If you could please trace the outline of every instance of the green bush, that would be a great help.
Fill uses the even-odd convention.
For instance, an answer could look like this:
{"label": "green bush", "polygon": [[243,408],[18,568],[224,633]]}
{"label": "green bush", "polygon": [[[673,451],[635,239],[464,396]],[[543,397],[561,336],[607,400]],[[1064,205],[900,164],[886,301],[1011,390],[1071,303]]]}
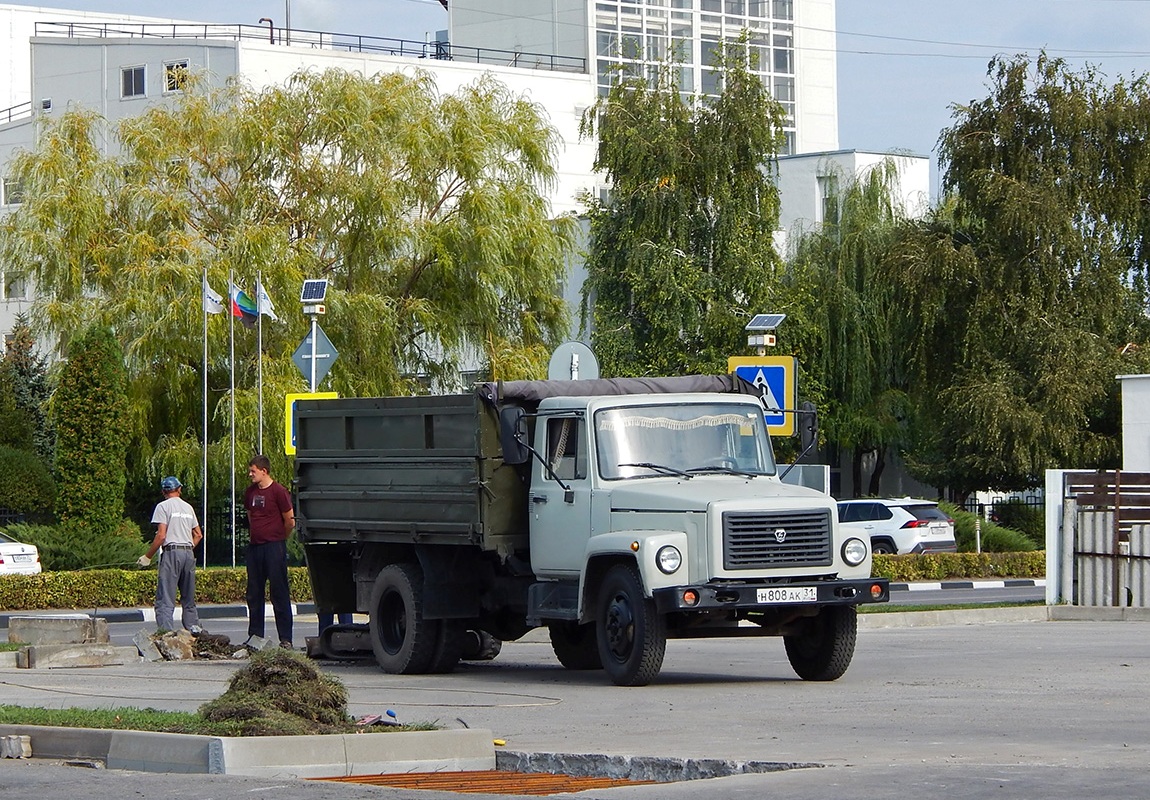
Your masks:
{"label": "green bush", "polygon": [[[83,570],[60,572],[47,572],[30,576],[18,575],[6,576],[0,582],[0,611],[49,609],[143,607],[150,607],[154,602],[157,580],[156,569],[132,569]],[[242,568],[223,568],[197,571],[196,599],[199,604],[231,604],[244,603],[247,572]],[[290,593],[294,602],[312,601],[313,597],[306,568],[289,568]]]}
{"label": "green bush", "polygon": [[[1022,533],[982,519],[980,523],[981,552],[1027,552],[1037,550],[1038,546]],[[975,525],[979,515],[958,509],[951,504],[943,503],[939,506],[955,521],[955,538],[959,553],[973,553],[976,549]]]}
{"label": "green bush", "polygon": [[877,555],[873,557],[872,572],[873,577],[884,577],[894,581],[934,581],[964,579],[1039,578],[1045,577],[1045,553],[1041,551],[1023,552],[941,553],[918,555]]}
{"label": "green bush", "polygon": [[141,541],[139,529],[134,525],[126,522],[110,533],[102,532],[74,523],[65,523],[55,526],[18,524],[8,526],[8,532],[15,538],[38,548],[43,569],[49,571],[83,570],[105,567],[124,567],[132,565],[138,557],[146,552],[147,546]]}
{"label": "green bush", "polygon": [[39,512],[50,511],[54,505],[56,489],[55,484],[48,469],[32,451],[0,446],[0,508],[18,512]]}
{"label": "green bush", "polygon": [[1041,548],[1045,546],[1045,511],[1040,507],[1031,506],[1018,499],[1011,499],[994,504],[993,508],[998,524],[1004,527],[1018,531],[1026,535],[1037,547]]}

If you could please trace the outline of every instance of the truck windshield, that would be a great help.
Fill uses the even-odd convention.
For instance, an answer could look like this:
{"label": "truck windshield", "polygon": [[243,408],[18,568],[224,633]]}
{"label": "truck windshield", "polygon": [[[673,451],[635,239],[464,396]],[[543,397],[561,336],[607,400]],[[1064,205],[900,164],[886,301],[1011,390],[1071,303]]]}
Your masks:
{"label": "truck windshield", "polygon": [[618,407],[596,411],[594,418],[597,459],[600,475],[605,479],[653,477],[681,472],[694,475],[729,472],[771,476],[776,470],[762,413],[745,405],[718,403]]}

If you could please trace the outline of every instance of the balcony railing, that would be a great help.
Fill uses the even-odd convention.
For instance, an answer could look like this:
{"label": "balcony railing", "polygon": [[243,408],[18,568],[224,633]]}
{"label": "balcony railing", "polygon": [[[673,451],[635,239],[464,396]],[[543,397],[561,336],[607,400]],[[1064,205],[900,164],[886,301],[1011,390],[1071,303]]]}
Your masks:
{"label": "balcony railing", "polygon": [[6,109],[0,109],[0,125],[6,124],[32,116],[32,103],[29,101],[11,107]]}
{"label": "balcony railing", "polygon": [[257,26],[179,23],[144,23],[37,22],[35,28],[36,37],[182,39],[240,41],[261,41],[293,47],[460,62],[574,73],[585,73],[587,69],[586,59],[580,57],[460,46],[444,42],[422,42],[381,37]]}

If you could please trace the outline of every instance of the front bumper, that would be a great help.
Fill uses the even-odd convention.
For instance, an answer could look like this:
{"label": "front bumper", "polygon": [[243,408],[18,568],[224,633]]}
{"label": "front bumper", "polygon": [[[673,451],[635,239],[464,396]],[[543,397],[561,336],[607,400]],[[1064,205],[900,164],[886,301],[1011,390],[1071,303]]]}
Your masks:
{"label": "front bumper", "polygon": [[[656,589],[652,594],[659,613],[707,610],[766,610],[784,607],[851,605],[889,601],[889,580],[884,578],[866,578],[862,579],[812,581],[783,584],[765,582],[712,583]],[[790,603],[763,603],[758,601],[758,589],[816,587],[816,600]],[[688,602],[692,591],[697,598],[696,602]]]}

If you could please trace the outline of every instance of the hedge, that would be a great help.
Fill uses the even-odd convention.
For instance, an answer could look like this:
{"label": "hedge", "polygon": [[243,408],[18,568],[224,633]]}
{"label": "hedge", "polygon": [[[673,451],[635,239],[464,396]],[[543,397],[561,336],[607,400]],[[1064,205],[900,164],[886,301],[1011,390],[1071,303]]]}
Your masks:
{"label": "hedge", "polygon": [[1040,578],[1046,575],[1045,551],[1025,552],[961,553],[941,553],[921,555],[877,555],[873,556],[872,575],[876,577],[885,577],[895,581],[931,581],[957,579],[1020,578]]}
{"label": "hedge", "polygon": [[[150,607],[154,601],[158,573],[154,570],[106,570],[47,572],[32,576],[0,576],[0,611],[52,609],[88,608]],[[1045,576],[1045,552],[1037,551],[1009,553],[945,553],[922,555],[878,555],[873,557],[872,575],[900,582],[963,579],[1041,578]],[[239,568],[213,568],[197,572],[196,602],[203,604],[232,604],[245,602],[246,570]],[[306,567],[289,567],[289,578],[293,602],[311,601],[313,597]]]}
{"label": "hedge", "polygon": [[[158,582],[156,569],[134,570],[108,569],[90,571],[48,572],[30,576],[14,575],[0,577],[0,611],[54,609],[91,609],[127,607],[152,607]],[[201,604],[232,604],[245,602],[246,570],[242,568],[197,570],[196,601]],[[313,600],[306,567],[291,567],[289,573],[292,600],[298,602]]]}

